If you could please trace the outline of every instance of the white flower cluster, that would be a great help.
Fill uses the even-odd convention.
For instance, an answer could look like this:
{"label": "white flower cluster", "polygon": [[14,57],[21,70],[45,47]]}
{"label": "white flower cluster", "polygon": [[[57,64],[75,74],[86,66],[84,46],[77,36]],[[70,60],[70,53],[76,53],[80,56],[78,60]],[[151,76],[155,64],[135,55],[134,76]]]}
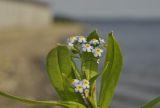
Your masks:
{"label": "white flower cluster", "polygon": [[103,53],[103,49],[102,49],[105,43],[104,39],[98,38],[100,39],[96,39],[94,38],[88,42],[87,43],[87,38],[86,40],[85,36],[71,36],[68,40],[68,44],[69,48],[74,48],[75,45],[80,45],[80,49],[81,48],[83,52],[92,52],[95,57],[101,57],[102,53]]}
{"label": "white flower cluster", "polygon": [[78,43],[76,42],[83,44],[81,43],[86,43],[87,42],[85,37],[83,36],[71,36],[68,40],[68,45],[69,47],[73,47],[75,43]]}
{"label": "white flower cluster", "polygon": [[89,81],[85,79],[84,79],[81,81],[77,80],[79,79],[74,79],[72,83],[73,87],[74,87],[75,91],[76,92],[80,93],[83,97],[88,97],[89,93],[89,87],[90,89]]}

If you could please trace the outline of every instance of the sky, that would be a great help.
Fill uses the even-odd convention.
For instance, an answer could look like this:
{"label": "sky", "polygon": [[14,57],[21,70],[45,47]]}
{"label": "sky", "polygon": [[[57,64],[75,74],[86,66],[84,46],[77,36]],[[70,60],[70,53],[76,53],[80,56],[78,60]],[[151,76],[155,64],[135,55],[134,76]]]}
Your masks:
{"label": "sky", "polygon": [[160,19],[160,0],[54,0],[52,1],[53,5],[53,12],[56,14],[60,15],[64,15],[75,18],[80,18],[78,19],[85,18],[97,18],[101,19],[110,18],[135,18],[156,19]]}

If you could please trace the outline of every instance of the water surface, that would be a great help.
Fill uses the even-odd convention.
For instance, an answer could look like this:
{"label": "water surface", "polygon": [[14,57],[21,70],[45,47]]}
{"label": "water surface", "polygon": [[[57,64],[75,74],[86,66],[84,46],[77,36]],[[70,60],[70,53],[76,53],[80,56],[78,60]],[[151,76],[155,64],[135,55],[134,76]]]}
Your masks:
{"label": "water surface", "polygon": [[141,105],[159,95],[160,95],[160,23],[158,22],[123,22],[116,22],[112,21],[114,22],[82,22],[86,25],[86,29],[87,28],[85,33],[87,34],[93,30],[93,29],[97,29],[100,34],[104,39],[106,35],[106,34],[112,31],[113,31],[116,36],[116,38],[120,44],[122,48],[124,57],[124,66],[123,73],[122,73],[119,85],[117,88],[116,93],[113,99],[113,101],[111,105],[111,108],[137,108]]}

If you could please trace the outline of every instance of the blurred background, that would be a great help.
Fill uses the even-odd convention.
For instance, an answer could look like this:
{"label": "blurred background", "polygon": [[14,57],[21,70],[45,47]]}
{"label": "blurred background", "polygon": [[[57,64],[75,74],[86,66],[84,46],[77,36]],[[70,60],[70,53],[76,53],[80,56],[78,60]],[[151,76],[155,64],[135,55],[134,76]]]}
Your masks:
{"label": "blurred background", "polygon": [[[124,56],[124,67],[122,75],[110,108],[136,108],[157,96],[160,95],[160,22],[160,1],[156,0],[91,0],[80,0],[78,1],[72,0],[0,0],[0,90],[7,91],[15,95],[22,96],[38,100],[54,100],[58,98],[48,79],[45,67],[45,59],[47,54],[52,48],[56,46],[56,43],[64,40],[68,35],[86,34],[85,35],[96,29],[104,39],[110,31],[114,31],[116,37],[122,48]],[[54,108],[52,107],[38,107],[19,103],[0,97],[0,107],[5,108]]]}

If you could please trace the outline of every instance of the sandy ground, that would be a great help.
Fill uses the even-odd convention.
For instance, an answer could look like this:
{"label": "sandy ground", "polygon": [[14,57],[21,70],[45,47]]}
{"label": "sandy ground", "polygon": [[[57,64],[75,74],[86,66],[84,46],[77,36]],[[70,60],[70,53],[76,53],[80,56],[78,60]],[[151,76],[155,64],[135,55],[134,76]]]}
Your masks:
{"label": "sandy ground", "polygon": [[[74,24],[55,24],[54,26],[46,27],[48,28],[38,29],[23,29],[18,27],[8,29],[1,31],[0,32],[0,90],[6,91],[14,95],[21,96],[38,100],[53,100],[58,99],[58,98],[48,79],[48,77],[45,71],[45,58],[47,54],[52,48],[56,46],[56,43],[60,41],[63,37],[68,35],[80,33],[82,29],[82,27],[78,25]],[[52,108],[50,107],[45,107],[33,106],[19,103],[0,97],[0,107],[3,108]]]}

